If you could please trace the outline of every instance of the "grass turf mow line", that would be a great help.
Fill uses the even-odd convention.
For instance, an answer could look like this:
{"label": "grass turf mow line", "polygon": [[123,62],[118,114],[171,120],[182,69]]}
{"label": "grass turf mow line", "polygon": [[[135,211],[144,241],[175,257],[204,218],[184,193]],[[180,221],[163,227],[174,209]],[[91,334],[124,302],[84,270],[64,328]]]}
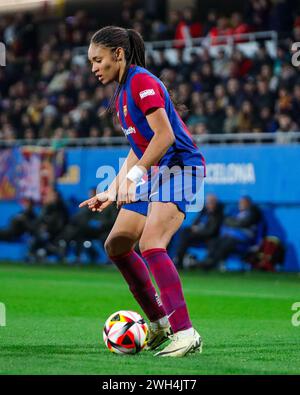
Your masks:
{"label": "grass turf mow line", "polygon": [[299,285],[299,276],[287,274],[274,274],[250,273],[244,274],[218,273],[200,274],[180,273],[192,321],[203,337],[204,341],[203,353],[180,359],[172,358],[154,358],[153,353],[144,351],[134,356],[122,356],[111,354],[103,344],[102,335],[103,324],[110,314],[123,308],[143,313],[132,297],[124,281],[113,267],[98,268],[31,267],[33,266],[0,264],[0,302],[5,303],[7,312],[7,326],[0,328],[0,374],[175,374],[300,374],[300,327],[295,327],[291,324],[292,304],[300,300]]}

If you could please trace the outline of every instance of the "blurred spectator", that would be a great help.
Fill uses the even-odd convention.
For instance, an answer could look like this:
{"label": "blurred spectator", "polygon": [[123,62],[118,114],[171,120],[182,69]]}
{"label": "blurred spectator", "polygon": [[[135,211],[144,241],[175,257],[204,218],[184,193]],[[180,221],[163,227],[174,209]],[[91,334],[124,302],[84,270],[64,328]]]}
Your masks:
{"label": "blurred spectator", "polygon": [[253,66],[253,61],[240,51],[241,50],[235,49],[233,53],[232,54],[232,59],[236,66],[237,70],[236,76],[240,78],[243,78],[247,76],[251,70]]}
{"label": "blurred spectator", "polygon": [[189,115],[187,122],[187,126],[191,127],[192,128],[198,124],[205,124],[207,120],[207,118],[205,114],[205,110],[203,104],[198,104],[197,106],[196,104],[193,114],[192,113],[190,117]]}
{"label": "blurred spectator", "polygon": [[257,97],[257,86],[254,79],[252,77],[248,77],[245,82],[243,86],[243,91],[240,96],[243,100],[247,100],[253,103],[256,101]]}
{"label": "blurred spectator", "polygon": [[227,83],[226,87],[227,91],[228,102],[236,108],[240,108],[241,102],[243,98],[243,95],[241,85],[238,79],[234,78],[230,78]]}
{"label": "blurred spectator", "polygon": [[220,81],[219,80],[213,73],[213,69],[211,64],[207,62],[205,62],[202,67],[201,70],[201,85],[202,89],[200,89],[204,92],[212,93],[216,84]]}
{"label": "blurred spectator", "polygon": [[238,131],[244,133],[248,133],[253,131],[254,122],[254,111],[253,106],[251,102],[247,100],[246,100],[242,103],[240,112],[238,113],[237,122],[238,127]]}
{"label": "blurred spectator", "polygon": [[275,131],[280,133],[280,132],[284,133],[289,132],[293,132],[297,130],[297,125],[293,121],[291,115],[287,112],[283,112],[278,115],[278,127]]}
{"label": "blurred spectator", "polygon": [[203,31],[203,35],[205,35],[206,36],[212,29],[216,27],[217,20],[218,16],[216,10],[212,9],[208,12],[206,20],[204,24]]}
{"label": "blurred spectator", "polygon": [[202,84],[201,82],[199,73],[195,71],[193,71],[190,76],[190,81],[191,87],[194,93],[195,92],[201,92],[202,90]]}
{"label": "blurred spectator", "polygon": [[220,235],[208,242],[208,253],[206,258],[201,262],[196,264],[196,266],[207,270],[215,267],[224,260],[232,253],[237,251],[239,249],[243,254],[252,245],[256,242],[257,233],[259,224],[262,219],[262,215],[260,210],[252,201],[250,197],[245,196],[240,199],[238,211],[236,215],[225,217],[223,224],[220,230]]}
{"label": "blurred spectator", "polygon": [[265,106],[259,109],[259,116],[254,126],[254,131],[258,133],[271,133],[275,132],[277,128],[277,124],[273,117],[270,107]]}
{"label": "blurred spectator", "polygon": [[57,128],[54,133],[53,139],[52,140],[51,145],[54,149],[58,149],[64,147],[66,144],[66,140],[64,137],[64,132],[63,128]]}
{"label": "blurred spectator", "polygon": [[276,143],[279,144],[283,144],[290,143],[291,141],[289,134],[289,132],[295,132],[299,130],[299,126],[294,122],[289,112],[283,112],[279,114],[278,115],[278,126],[276,130]]}
{"label": "blurred spectator", "polygon": [[214,99],[209,99],[206,104],[207,118],[206,124],[209,131],[209,132],[214,133],[222,133],[223,131],[223,125],[225,117],[225,114],[223,109],[217,109],[216,103]]}
{"label": "blurred spectator", "polygon": [[40,213],[34,223],[34,231],[30,246],[28,259],[32,261],[37,261],[42,260],[49,254],[53,253],[51,246],[56,237],[62,230],[66,224],[68,219],[68,211],[59,193],[53,189],[49,189],[48,193],[45,196]]}
{"label": "blurred spectator", "polygon": [[234,133],[238,131],[238,116],[235,107],[231,105],[228,105],[226,108],[226,117],[224,121],[224,132],[227,133]]}
{"label": "blurred spectator", "polygon": [[274,107],[274,97],[271,92],[269,88],[268,83],[267,81],[263,79],[259,79],[257,82],[257,97],[256,95],[257,102],[260,106],[264,106],[268,107],[272,110]]}
{"label": "blurred spectator", "polygon": [[212,27],[210,31],[209,32],[209,36],[211,39],[211,44],[213,45],[217,45],[226,44],[226,40],[224,40],[223,36],[228,36],[232,33],[231,32],[229,28],[229,22],[227,17],[223,16],[222,16],[217,19],[217,21],[216,26]]}
{"label": "blurred spectator", "polygon": [[171,40],[175,38],[176,34],[177,27],[179,23],[180,19],[180,16],[179,11],[175,10],[171,10],[168,17],[168,22],[167,26],[166,39],[170,39]]}
{"label": "blurred spectator", "polygon": [[293,119],[298,125],[300,128],[300,84],[298,84],[294,86],[292,104],[292,113]]}
{"label": "blurred spectator", "polygon": [[271,0],[250,0],[245,3],[246,5],[246,9],[245,13],[247,22],[254,27],[255,30],[260,31],[264,31],[269,29],[269,17],[271,6]]}
{"label": "blurred spectator", "polygon": [[279,87],[278,98],[276,105],[276,111],[277,113],[284,112],[291,112],[292,108],[292,97],[287,88],[285,87],[281,87],[280,89]]}
{"label": "blurred spectator", "polygon": [[279,45],[277,49],[277,53],[274,62],[274,71],[273,69],[274,75],[279,77],[281,75],[282,69],[284,64],[289,61],[289,54],[285,47],[280,45]]}
{"label": "blurred spectator", "polygon": [[227,78],[229,74],[229,59],[224,50],[225,49],[220,49],[215,59],[213,59],[213,62],[214,74],[219,77],[223,79]]}
{"label": "blurred spectator", "polygon": [[34,223],[36,216],[34,209],[34,203],[32,199],[28,198],[24,198],[21,203],[23,207],[23,211],[12,218],[9,223],[7,228],[0,229],[0,241],[16,241],[18,238],[27,233],[30,234],[34,231],[35,228]]}
{"label": "blurred spectator", "polygon": [[205,123],[203,122],[201,122],[199,123],[198,124],[194,126],[192,130],[195,135],[204,135],[210,132],[208,130]]}
{"label": "blurred spectator", "polygon": [[224,85],[220,84],[216,85],[215,86],[214,91],[214,95],[216,99],[216,105],[219,110],[223,110],[225,111],[228,104],[228,98],[227,98],[225,89]]}
{"label": "blurred spectator", "polygon": [[[185,7],[182,12],[182,16],[176,28],[175,35],[175,40],[184,40],[186,44],[193,38],[202,36],[203,28],[199,21],[196,20],[195,10],[190,7]],[[180,44],[176,44],[175,47],[181,48],[183,46]]]}
{"label": "blurred spectator", "polygon": [[259,44],[258,49],[253,58],[253,62],[254,64],[252,70],[253,74],[259,74],[263,65],[268,65],[273,66],[273,60],[269,53],[267,48],[264,42],[260,43]]}
{"label": "blurred spectator", "polygon": [[[86,207],[79,210],[74,214],[55,238],[51,247],[51,251],[56,253],[61,259],[65,259],[71,245],[74,245],[76,260],[80,262],[80,256],[86,244],[90,247],[86,249],[88,253],[91,261],[95,261],[98,256],[97,250],[92,245],[92,240],[100,240],[103,244],[111,229],[117,215],[117,211],[116,206],[112,205],[102,212],[101,215],[97,212],[93,212]],[[95,196],[96,192],[96,189],[92,189],[88,192],[90,197]]]}
{"label": "blurred spectator", "polygon": [[294,85],[297,81],[297,73],[295,67],[294,67],[289,63],[286,63],[282,64],[280,76],[279,81],[281,86],[283,86],[290,90],[292,89]]}
{"label": "blurred spectator", "polygon": [[[243,18],[242,14],[238,12],[234,12],[231,16],[230,24],[231,30],[230,28],[230,33],[236,35],[245,34],[250,32],[251,30],[250,26],[243,20]],[[238,37],[237,38],[235,41],[236,42],[243,42],[243,39]]]}
{"label": "blurred spectator", "polygon": [[178,268],[183,268],[183,260],[187,250],[191,246],[198,246],[204,243],[206,244],[210,240],[218,236],[219,232],[223,219],[223,205],[218,200],[216,196],[212,194],[208,194],[206,197],[206,201],[204,209],[198,214],[193,223],[190,227],[184,228],[180,234],[180,238],[177,243],[178,245],[177,254],[174,260]]}

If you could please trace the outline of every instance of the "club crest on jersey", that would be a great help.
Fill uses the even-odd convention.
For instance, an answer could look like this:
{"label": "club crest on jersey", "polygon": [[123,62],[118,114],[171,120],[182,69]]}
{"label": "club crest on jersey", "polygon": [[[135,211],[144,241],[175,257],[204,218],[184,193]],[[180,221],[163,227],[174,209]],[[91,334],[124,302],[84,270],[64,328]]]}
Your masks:
{"label": "club crest on jersey", "polygon": [[140,98],[142,99],[148,96],[155,95],[155,91],[152,89],[148,89],[146,90],[145,90],[139,93]]}
{"label": "club crest on jersey", "polygon": [[133,133],[136,133],[136,131],[134,127],[132,126],[130,126],[130,127],[126,129],[122,127],[122,129],[124,133],[126,136]]}
{"label": "club crest on jersey", "polygon": [[124,105],[123,108],[123,112],[125,117],[126,117],[128,112],[127,107],[127,105]]}

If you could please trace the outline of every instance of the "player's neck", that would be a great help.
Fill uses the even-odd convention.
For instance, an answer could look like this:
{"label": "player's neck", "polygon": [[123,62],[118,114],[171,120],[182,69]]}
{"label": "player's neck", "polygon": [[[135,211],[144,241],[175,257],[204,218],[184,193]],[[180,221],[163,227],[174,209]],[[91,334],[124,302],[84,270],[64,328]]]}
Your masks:
{"label": "player's neck", "polygon": [[125,61],[121,63],[118,75],[118,80],[117,80],[119,84],[120,84],[123,78],[126,68],[126,63]]}

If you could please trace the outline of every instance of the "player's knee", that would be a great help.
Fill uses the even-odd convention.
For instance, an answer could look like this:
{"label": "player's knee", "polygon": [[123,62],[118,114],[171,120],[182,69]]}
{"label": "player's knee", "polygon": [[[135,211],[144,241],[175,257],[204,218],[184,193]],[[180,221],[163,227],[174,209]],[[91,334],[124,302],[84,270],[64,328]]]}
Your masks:
{"label": "player's knee", "polygon": [[109,238],[107,238],[104,244],[104,249],[107,255],[109,256],[111,255],[112,257],[112,254],[110,254],[111,248],[112,248],[111,241]]}
{"label": "player's knee", "polygon": [[108,256],[116,256],[122,253],[122,252],[120,249],[120,247],[118,247],[117,238],[113,237],[111,237],[107,239],[104,244],[104,248]]}
{"label": "player's knee", "polygon": [[116,256],[128,252],[132,249],[134,242],[134,241],[129,238],[124,237],[120,236],[111,236],[106,239],[106,240],[104,244],[104,248],[108,256]]}
{"label": "player's knee", "polygon": [[158,237],[160,236],[152,233],[147,233],[147,232],[142,235],[142,236],[139,243],[139,248],[141,252],[141,253],[147,250],[154,248],[166,248],[165,242],[163,237]]}

